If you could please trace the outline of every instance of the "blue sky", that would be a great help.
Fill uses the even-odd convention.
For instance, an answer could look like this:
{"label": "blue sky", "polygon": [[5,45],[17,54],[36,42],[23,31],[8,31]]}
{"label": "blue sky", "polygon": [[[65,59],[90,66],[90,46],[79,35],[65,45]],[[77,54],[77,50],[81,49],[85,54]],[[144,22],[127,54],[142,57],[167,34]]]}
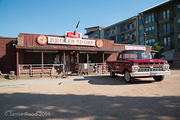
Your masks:
{"label": "blue sky", "polygon": [[78,21],[80,20],[79,27],[77,31],[84,34],[85,30],[84,28],[96,26],[103,26],[105,27],[133,16],[137,15],[141,11],[145,9],[153,6],[165,1],[166,0],[0,0],[0,36],[13,37],[17,37],[20,32],[27,33],[49,34],[56,35],[64,35],[66,31],[73,31]]}

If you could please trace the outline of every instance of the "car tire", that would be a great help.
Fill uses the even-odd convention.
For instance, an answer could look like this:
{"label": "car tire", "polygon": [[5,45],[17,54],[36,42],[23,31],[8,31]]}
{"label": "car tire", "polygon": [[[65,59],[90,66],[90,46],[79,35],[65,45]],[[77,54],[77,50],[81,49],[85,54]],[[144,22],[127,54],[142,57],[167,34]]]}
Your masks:
{"label": "car tire", "polygon": [[110,75],[111,77],[115,77],[115,72],[110,71]]}
{"label": "car tire", "polygon": [[126,70],[124,73],[124,78],[126,83],[133,83],[134,81],[129,72],[129,71]]}
{"label": "car tire", "polygon": [[152,78],[156,81],[160,81],[164,80],[164,76],[155,76]]}

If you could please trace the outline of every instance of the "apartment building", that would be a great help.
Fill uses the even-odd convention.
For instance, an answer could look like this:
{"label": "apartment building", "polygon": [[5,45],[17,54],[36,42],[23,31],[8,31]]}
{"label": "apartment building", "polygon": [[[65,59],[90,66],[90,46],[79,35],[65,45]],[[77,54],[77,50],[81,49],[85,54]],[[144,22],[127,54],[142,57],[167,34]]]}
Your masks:
{"label": "apartment building", "polygon": [[175,60],[174,59],[174,55],[176,51],[180,51],[180,1],[176,0],[170,0],[160,4],[147,9],[138,14],[139,22],[139,26],[138,30],[139,34],[139,44],[143,44],[143,41],[147,42],[144,44],[148,45],[152,45],[151,46],[156,42],[158,42],[162,47],[163,45],[163,54],[166,60],[171,61]]}
{"label": "apartment building", "polygon": [[112,25],[104,28],[104,39],[109,39],[114,40],[115,43],[126,44],[137,44],[138,35],[137,26],[138,28],[137,20],[137,16],[133,16],[135,17],[132,17],[128,19]]}
{"label": "apartment building", "polygon": [[86,32],[85,36],[86,35],[88,35],[88,38],[92,38],[103,39],[104,37],[104,30],[103,32],[104,27],[96,26],[94,27],[85,28]]}

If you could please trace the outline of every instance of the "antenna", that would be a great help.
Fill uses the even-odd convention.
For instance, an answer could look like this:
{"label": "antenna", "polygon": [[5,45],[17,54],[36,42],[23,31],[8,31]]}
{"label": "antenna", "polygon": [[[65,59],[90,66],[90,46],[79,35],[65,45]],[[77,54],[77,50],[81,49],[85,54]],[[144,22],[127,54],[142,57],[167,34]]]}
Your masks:
{"label": "antenna", "polygon": [[80,22],[79,20],[74,31],[74,35],[75,35]]}

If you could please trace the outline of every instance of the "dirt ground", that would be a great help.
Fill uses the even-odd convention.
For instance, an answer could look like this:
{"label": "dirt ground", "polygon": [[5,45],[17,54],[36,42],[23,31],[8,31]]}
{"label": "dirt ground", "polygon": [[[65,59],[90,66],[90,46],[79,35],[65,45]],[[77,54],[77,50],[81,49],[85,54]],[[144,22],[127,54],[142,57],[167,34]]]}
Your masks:
{"label": "dirt ground", "polygon": [[180,70],[173,70],[170,76],[166,76],[165,80],[160,82],[156,82],[151,78],[140,79],[136,79],[136,82],[133,84],[129,84],[125,83],[122,77],[118,76],[114,78],[109,77],[109,75],[93,76],[71,76],[64,79],[60,78],[47,78],[22,80],[0,80],[0,120],[20,120],[18,119],[27,120],[94,120],[135,120],[133,119],[142,120],[180,120]]}

